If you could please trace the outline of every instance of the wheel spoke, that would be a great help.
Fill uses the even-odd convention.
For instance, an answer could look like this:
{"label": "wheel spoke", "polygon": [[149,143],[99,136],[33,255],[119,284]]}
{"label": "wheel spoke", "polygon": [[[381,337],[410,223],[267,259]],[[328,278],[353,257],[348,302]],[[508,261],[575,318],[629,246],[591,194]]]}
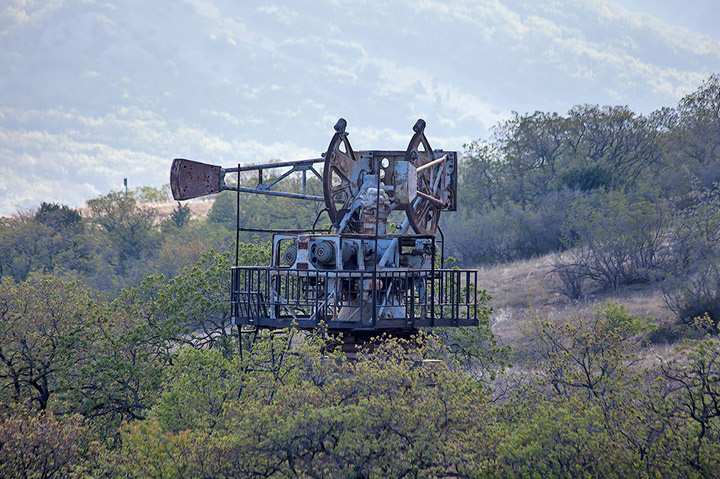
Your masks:
{"label": "wheel spoke", "polygon": [[328,147],[325,157],[323,180],[325,203],[331,220],[336,227],[341,221],[338,212],[343,209],[354,195],[354,189],[359,189],[359,185],[355,185],[351,179],[357,167],[357,163],[354,153],[345,133],[346,122],[340,118],[335,127],[336,131]]}
{"label": "wheel spoke", "polygon": [[[441,209],[430,201],[419,196],[416,200],[405,209],[411,226],[416,233],[425,234],[435,234]],[[416,169],[434,160],[433,151],[424,133],[424,121],[419,120],[414,127],[415,134],[411,140],[406,151],[406,160],[412,162]],[[417,191],[437,199],[437,188],[436,181],[441,173],[442,165],[432,165],[418,174]]]}

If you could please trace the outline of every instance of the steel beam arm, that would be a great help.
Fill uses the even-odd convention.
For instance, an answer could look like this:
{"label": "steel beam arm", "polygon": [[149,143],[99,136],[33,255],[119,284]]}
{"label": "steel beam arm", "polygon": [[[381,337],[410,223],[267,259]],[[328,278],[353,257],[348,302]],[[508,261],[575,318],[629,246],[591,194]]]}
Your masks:
{"label": "steel beam arm", "polygon": [[325,202],[324,197],[317,196],[297,193],[293,193],[254,188],[240,187],[240,188],[233,186],[225,186],[222,190],[237,191],[244,193],[250,193],[271,196],[291,198]]}
{"label": "steel beam arm", "polygon": [[[314,167],[314,163],[323,163],[325,158],[314,158],[301,160],[249,165],[226,168],[185,159],[175,159],[171,168],[170,185],[175,200],[185,200],[216,193],[226,190],[285,197],[318,201],[324,201],[324,197],[306,194],[307,171],[311,172],[322,181],[322,176]],[[226,185],[225,176],[231,173],[239,173],[249,171],[258,171],[258,184],[254,187],[242,187]],[[302,172],[302,193],[293,193],[269,190],[294,172]],[[291,168],[269,183],[263,183],[263,170],[271,170],[284,169]]]}

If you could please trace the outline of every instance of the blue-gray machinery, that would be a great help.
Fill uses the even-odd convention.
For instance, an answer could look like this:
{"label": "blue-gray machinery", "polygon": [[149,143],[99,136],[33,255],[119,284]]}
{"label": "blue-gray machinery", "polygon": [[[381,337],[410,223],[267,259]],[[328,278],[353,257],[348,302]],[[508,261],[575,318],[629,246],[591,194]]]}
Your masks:
{"label": "blue-gray machinery", "polygon": [[[239,331],[293,327],[311,329],[324,325],[329,332],[344,333],[346,337],[367,338],[382,333],[407,335],[422,327],[477,326],[477,271],[442,268],[442,233],[438,226],[441,211],[456,209],[458,161],[457,152],[432,149],[425,135],[425,122],[419,119],[413,128],[414,133],[405,151],[370,150],[354,151],[349,142],[345,119],[339,119],[326,153],[321,158],[225,168],[183,159],[174,159],[171,169],[171,189],[176,200],[184,200],[227,190],[236,191],[239,203],[240,192],[321,201],[326,204],[310,230],[272,230],[272,257],[270,266],[234,266],[231,275],[231,309],[233,321]],[[322,180],[323,197],[310,195],[305,191],[308,171]],[[296,184],[300,192],[272,189],[291,174],[303,177]],[[242,187],[240,181],[242,172],[257,172],[257,185]],[[320,232],[315,226],[324,212],[329,218],[330,228]],[[388,217],[393,210],[403,220],[401,224],[388,225]],[[226,174],[237,174],[237,182],[230,186],[225,181]],[[275,174],[263,182],[263,171]]]}

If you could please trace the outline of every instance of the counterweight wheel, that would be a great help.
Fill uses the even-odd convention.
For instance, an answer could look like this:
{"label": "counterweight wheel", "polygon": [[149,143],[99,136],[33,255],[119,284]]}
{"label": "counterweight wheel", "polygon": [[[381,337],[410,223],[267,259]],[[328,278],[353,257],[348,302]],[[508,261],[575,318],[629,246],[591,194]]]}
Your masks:
{"label": "counterweight wheel", "polygon": [[325,156],[323,177],[325,202],[331,222],[336,226],[341,222],[349,207],[352,200],[358,193],[361,188],[357,177],[358,173],[358,163],[345,131],[346,121],[340,118],[334,128],[336,132],[331,141]]}
{"label": "counterweight wheel", "polygon": [[[436,199],[442,195],[445,185],[444,164],[441,162],[418,172],[417,185],[418,196],[406,208],[406,212],[410,225],[417,234],[435,234],[443,204]],[[435,160],[432,148],[424,133],[426,122],[420,118],[413,128],[415,132],[407,148],[405,160],[411,162],[417,169]]]}

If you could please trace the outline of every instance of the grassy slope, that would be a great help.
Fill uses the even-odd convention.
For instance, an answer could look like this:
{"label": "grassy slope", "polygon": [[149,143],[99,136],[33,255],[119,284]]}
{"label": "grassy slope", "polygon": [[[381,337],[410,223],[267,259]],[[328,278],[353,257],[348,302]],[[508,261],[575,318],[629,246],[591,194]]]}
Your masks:
{"label": "grassy slope", "polygon": [[[491,319],[493,331],[500,341],[506,344],[511,344],[518,353],[522,355],[523,345],[528,339],[522,332],[522,325],[531,310],[550,315],[572,316],[610,300],[625,304],[628,313],[645,316],[652,316],[658,325],[673,320],[673,314],[665,305],[658,285],[651,284],[636,286],[612,292],[598,292],[581,301],[569,300],[559,292],[559,282],[550,271],[558,258],[558,254],[549,254],[542,257],[486,267],[479,267],[478,287],[487,290],[492,296],[491,306],[495,309]],[[195,218],[206,216],[213,203],[213,199],[186,202]],[[169,215],[176,207],[176,202],[146,204],[157,209],[162,217]]]}
{"label": "grassy slope", "polygon": [[551,272],[554,263],[557,259],[557,254],[550,254],[542,257],[505,264],[479,268],[478,286],[487,290],[492,296],[491,306],[495,309],[491,319],[494,333],[504,343],[510,344],[521,349],[523,340],[522,325],[531,309],[552,316],[558,315],[567,316],[578,314],[598,303],[603,303],[610,300],[625,304],[628,313],[645,316],[652,316],[658,325],[673,320],[673,313],[665,306],[659,286],[651,284],[635,286],[612,292],[595,292],[583,301],[571,301],[559,293],[559,282]]}

